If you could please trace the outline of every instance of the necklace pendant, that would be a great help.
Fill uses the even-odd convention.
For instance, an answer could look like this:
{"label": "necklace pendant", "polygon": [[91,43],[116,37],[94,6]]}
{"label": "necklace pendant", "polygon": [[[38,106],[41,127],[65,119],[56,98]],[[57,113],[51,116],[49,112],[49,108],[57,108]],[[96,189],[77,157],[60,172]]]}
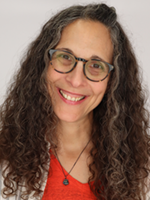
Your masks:
{"label": "necklace pendant", "polygon": [[66,177],[63,181],[63,183],[65,186],[69,184],[68,178],[67,180]]}

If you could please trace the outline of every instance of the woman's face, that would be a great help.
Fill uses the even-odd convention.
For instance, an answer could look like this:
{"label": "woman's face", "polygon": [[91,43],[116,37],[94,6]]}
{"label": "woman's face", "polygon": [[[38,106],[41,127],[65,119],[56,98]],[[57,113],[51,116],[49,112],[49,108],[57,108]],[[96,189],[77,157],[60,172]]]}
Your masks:
{"label": "woman's face", "polygon": [[[109,77],[101,82],[92,82],[86,78],[83,72],[83,61],[78,61],[77,65],[73,71],[67,74],[62,74],[55,71],[52,67],[50,63],[48,69],[47,74],[47,78],[50,85],[49,90],[55,114],[57,115],[60,120],[67,122],[76,122],[81,120],[88,119],[91,115],[93,110],[102,100],[106,90]],[[64,28],[61,38],[55,49],[60,49],[69,51],[73,53],[77,57],[83,58],[87,60],[95,56],[100,58],[109,63],[113,62],[112,61],[113,48],[109,32],[107,28],[101,23],[88,20],[77,20]],[[81,100],[79,99],[84,98]]]}

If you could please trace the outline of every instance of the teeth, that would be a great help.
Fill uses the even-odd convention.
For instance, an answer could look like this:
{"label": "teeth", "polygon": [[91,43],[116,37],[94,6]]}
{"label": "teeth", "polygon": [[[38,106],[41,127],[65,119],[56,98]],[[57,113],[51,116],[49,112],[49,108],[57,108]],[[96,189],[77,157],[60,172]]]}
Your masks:
{"label": "teeth", "polygon": [[61,92],[63,91],[61,89],[60,92],[65,99],[73,101],[79,101],[84,98],[84,96],[80,97],[76,97],[78,98],[74,97],[69,97],[71,96],[64,94],[66,93]]}

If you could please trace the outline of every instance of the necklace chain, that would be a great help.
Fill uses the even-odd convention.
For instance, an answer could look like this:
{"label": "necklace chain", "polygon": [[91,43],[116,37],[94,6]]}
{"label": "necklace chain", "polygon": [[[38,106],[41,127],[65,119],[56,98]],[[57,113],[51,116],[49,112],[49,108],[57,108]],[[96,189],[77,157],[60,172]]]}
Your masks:
{"label": "necklace chain", "polygon": [[65,178],[63,182],[64,185],[68,185],[69,183],[68,179],[67,178],[67,177],[71,172],[75,166],[79,159],[82,154],[88,145],[90,141],[90,139],[79,155],[72,167],[68,173],[66,175],[65,173],[61,163],[58,157],[57,153],[55,149],[54,150],[56,157],[57,158],[62,169],[62,171],[64,175]]}

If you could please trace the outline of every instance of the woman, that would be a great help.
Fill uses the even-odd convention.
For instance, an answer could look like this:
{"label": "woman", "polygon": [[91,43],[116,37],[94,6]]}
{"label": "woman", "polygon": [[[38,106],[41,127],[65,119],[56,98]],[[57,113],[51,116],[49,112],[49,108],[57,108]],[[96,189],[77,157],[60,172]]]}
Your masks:
{"label": "woman", "polygon": [[103,4],[91,4],[86,6],[73,6],[63,10],[53,17],[44,25],[38,38],[31,44],[12,85],[8,96],[1,108],[0,151],[0,159],[2,175],[2,196],[6,197],[11,200],[16,199],[59,199],[107,199],[111,200],[126,199],[147,199],[145,188],[149,189],[147,182],[149,171],[150,139],[148,133],[148,113],[144,107],[145,101],[144,91],[142,90],[139,75],[139,69],[136,59],[129,41],[121,26],[117,21],[115,9]]}

